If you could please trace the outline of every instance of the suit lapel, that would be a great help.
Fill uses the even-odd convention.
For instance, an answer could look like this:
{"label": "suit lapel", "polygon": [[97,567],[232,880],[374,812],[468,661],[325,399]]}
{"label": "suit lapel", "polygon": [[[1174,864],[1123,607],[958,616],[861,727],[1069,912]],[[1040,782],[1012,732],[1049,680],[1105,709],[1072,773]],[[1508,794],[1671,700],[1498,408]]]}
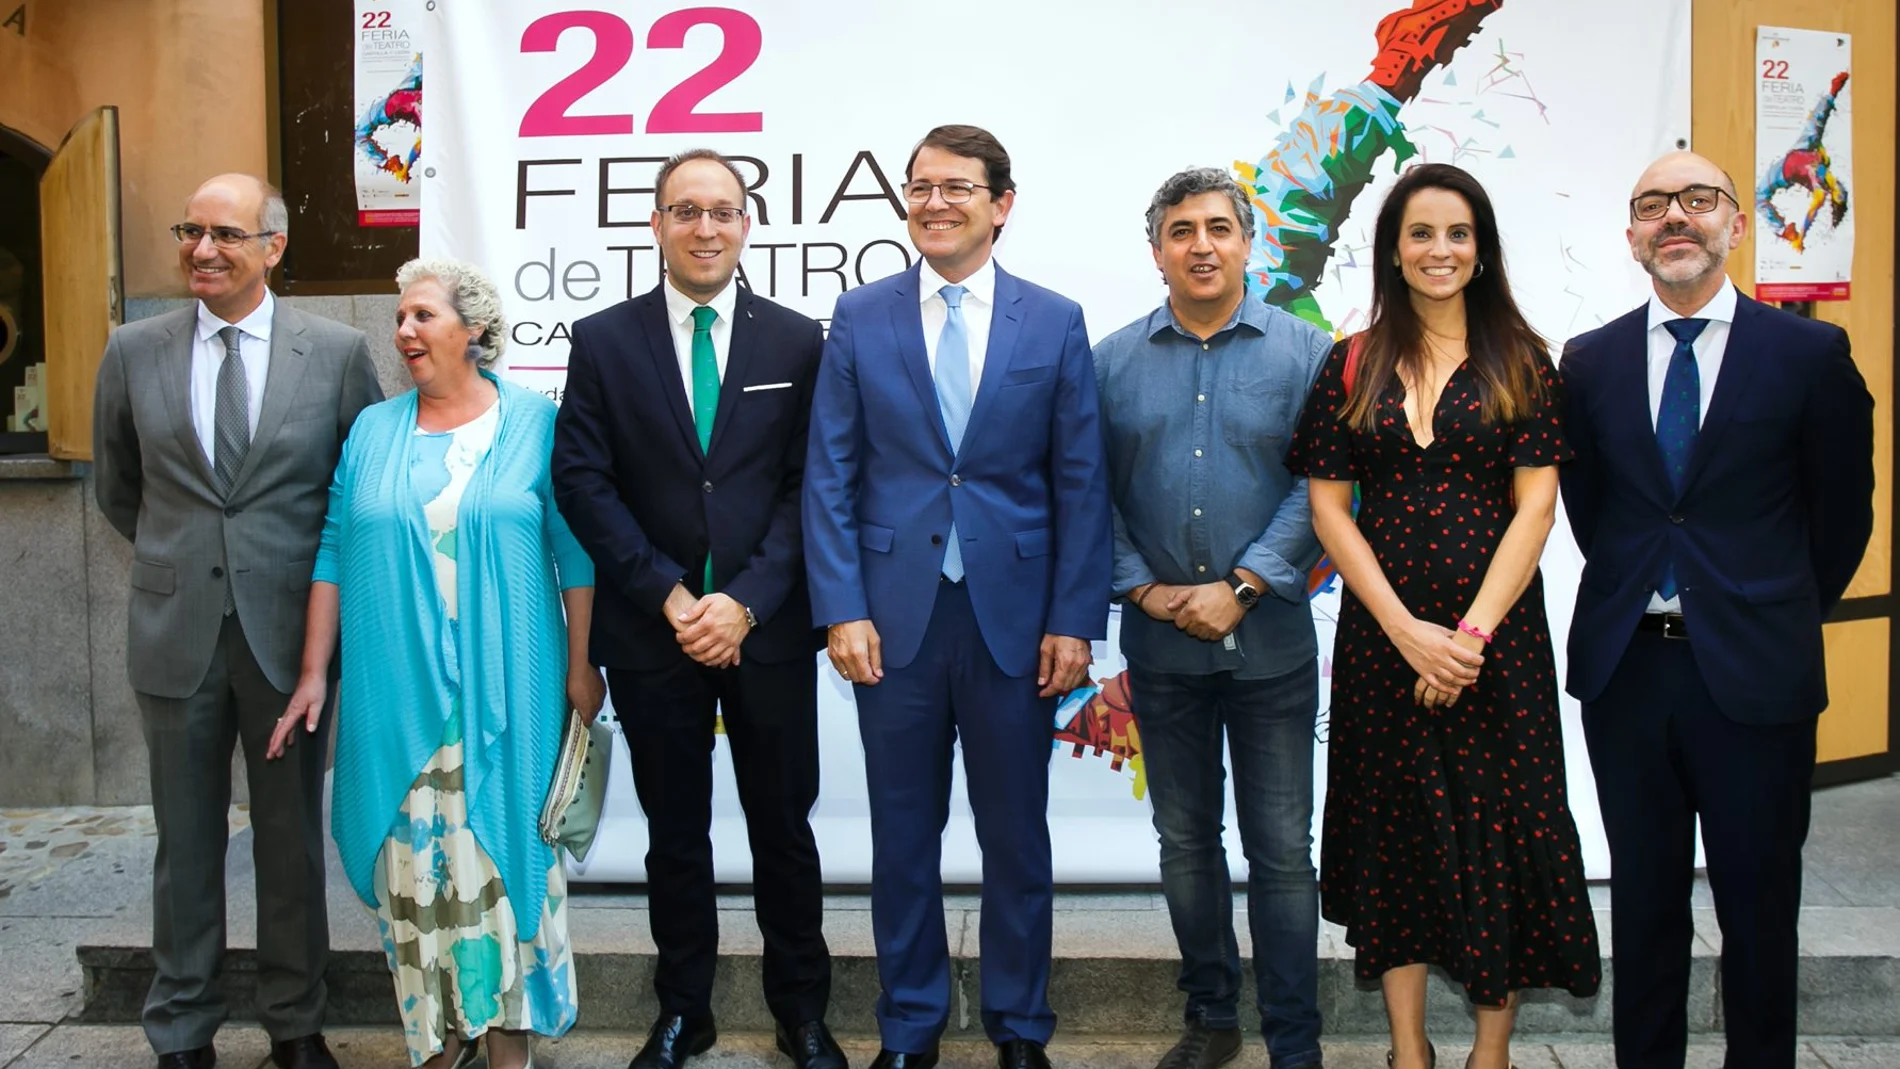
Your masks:
{"label": "suit lapel", "polygon": [[1719,437],[1729,422],[1741,396],[1746,390],[1756,367],[1755,350],[1746,340],[1754,336],[1754,321],[1761,307],[1754,301],[1738,294],[1737,306],[1725,346],[1722,361],[1708,411],[1704,415],[1684,478],[1684,493],[1692,486],[1718,445]]}
{"label": "suit lapel", "polygon": [[736,290],[732,321],[729,326],[727,365],[722,379],[712,435],[708,453],[716,450],[725,434],[749,374],[756,347],[757,337],[751,306],[753,299],[749,291],[739,286]]}
{"label": "suit lapel", "polygon": [[895,291],[891,307],[892,327],[898,342],[899,358],[915,387],[926,414],[925,418],[936,431],[939,440],[947,452],[954,456],[930,369],[921,320],[920,262],[903,275]]}
{"label": "suit lapel", "polygon": [[657,288],[648,294],[638,314],[647,335],[647,352],[652,361],[656,384],[662,396],[661,403],[670,409],[692,455],[704,460],[705,452],[701,447],[692,414],[688,406],[685,385],[680,369],[668,318],[664,294]]}
{"label": "suit lapel", "polygon": [[1627,331],[1610,346],[1614,376],[1611,400],[1611,430],[1614,438],[1624,438],[1635,453],[1636,467],[1653,497],[1666,503],[1674,501],[1675,495],[1655,433],[1648,384],[1649,339],[1647,304],[1629,316]]}
{"label": "suit lapel", "polygon": [[194,347],[196,342],[197,306],[195,301],[184,313],[158,353],[159,375],[168,411],[179,446],[208,489],[216,490],[211,462],[196,431],[191,402],[191,373]]}
{"label": "suit lapel", "polygon": [[995,269],[994,302],[982,376],[964,437],[965,444],[972,442],[981,423],[996,404],[995,398],[1010,367],[1021,326],[1020,289],[1015,279],[1003,271],[999,265]]}
{"label": "suit lapel", "polygon": [[276,302],[272,320],[270,354],[260,415],[243,463],[233,481],[232,494],[236,494],[249,476],[259,466],[263,454],[281,427],[297,394],[307,368],[310,343],[305,333],[301,315],[280,299]]}

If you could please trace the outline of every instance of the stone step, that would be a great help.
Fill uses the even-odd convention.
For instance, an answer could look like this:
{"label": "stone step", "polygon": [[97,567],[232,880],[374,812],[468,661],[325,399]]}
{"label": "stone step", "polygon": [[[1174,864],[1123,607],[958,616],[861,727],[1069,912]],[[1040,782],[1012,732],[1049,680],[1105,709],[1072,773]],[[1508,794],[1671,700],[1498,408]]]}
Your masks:
{"label": "stone step", "polygon": [[[1178,1030],[1183,999],[1175,989],[1177,964],[1166,912],[1148,894],[1065,896],[1057,914],[1050,996],[1065,1036],[1166,1036]],[[1805,1035],[1900,1037],[1900,908],[1809,908],[1804,911],[1799,1029]],[[636,896],[576,896],[571,914],[584,1028],[640,1031],[657,1013],[651,986],[655,959],[642,900]],[[359,910],[356,920],[333,925],[336,947],[329,967],[330,1022],[340,1025],[388,1025],[398,1020],[383,951]],[[830,897],[825,924],[834,959],[831,1023],[842,1035],[874,1035],[872,1009],[878,989],[867,911],[859,897]],[[77,956],[84,977],[80,1020],[103,1023],[135,1021],[153,973],[149,947],[123,939],[80,943]],[[721,1029],[766,1033],[772,1024],[760,993],[760,939],[742,900],[722,899],[723,948],[713,996]],[[1385,1023],[1378,989],[1355,982],[1351,953],[1338,929],[1327,925],[1320,944],[1320,1003],[1328,1034],[1379,1034]],[[1524,994],[1519,1028],[1528,1033],[1584,1036],[1609,1032],[1614,970],[1606,959],[1603,990],[1591,1000],[1543,990]],[[953,1037],[981,1038],[977,908],[948,910],[952,953]],[[1692,1033],[1721,1032],[1719,942],[1710,910],[1698,910],[1688,1017]],[[1468,1035],[1472,1014],[1457,985],[1435,971],[1427,1007],[1432,1028]],[[235,1018],[250,1018],[256,966],[254,951],[236,945],[227,957],[224,980]],[[1240,944],[1249,946],[1244,908],[1235,910]],[[1250,970],[1240,1004],[1253,1004]],[[1607,949],[1608,915],[1603,911],[1598,919]],[[961,896],[950,905],[976,906]]]}

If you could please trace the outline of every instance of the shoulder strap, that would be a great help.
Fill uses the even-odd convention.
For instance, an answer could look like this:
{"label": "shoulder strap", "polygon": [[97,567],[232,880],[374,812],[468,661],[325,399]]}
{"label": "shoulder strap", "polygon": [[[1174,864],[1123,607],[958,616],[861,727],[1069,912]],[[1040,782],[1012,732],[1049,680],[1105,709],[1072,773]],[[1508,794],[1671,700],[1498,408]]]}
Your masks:
{"label": "shoulder strap", "polygon": [[1355,381],[1358,362],[1365,343],[1365,336],[1363,332],[1353,335],[1349,341],[1342,377],[1343,384],[1347,394],[1350,396]]}

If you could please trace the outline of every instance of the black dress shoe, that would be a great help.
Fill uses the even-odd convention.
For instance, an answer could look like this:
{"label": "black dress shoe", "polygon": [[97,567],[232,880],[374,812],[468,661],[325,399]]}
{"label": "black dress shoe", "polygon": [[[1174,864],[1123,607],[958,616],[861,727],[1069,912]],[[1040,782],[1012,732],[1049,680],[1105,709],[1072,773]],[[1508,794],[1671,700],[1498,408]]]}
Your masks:
{"label": "black dress shoe", "polygon": [[210,1045],[195,1049],[157,1055],[157,1069],[213,1069],[216,1063],[215,1050]]}
{"label": "black dress shoe", "polygon": [[281,1069],[340,1069],[320,1033],[289,1040],[273,1043],[271,1049],[271,1061]]}
{"label": "black dress shoe", "polygon": [[1015,1039],[998,1044],[998,1054],[997,1063],[1000,1069],[1051,1069],[1050,1063],[1042,1044],[1027,1040]]}
{"label": "black dress shoe", "polygon": [[822,1020],[815,1020],[800,1025],[788,1032],[783,1022],[777,1025],[776,1040],[778,1050],[791,1058],[797,1069],[848,1069],[848,1061]]}
{"label": "black dress shoe", "polygon": [[1215,1069],[1234,1059],[1242,1050],[1243,1040],[1240,1028],[1216,1029],[1198,1021],[1191,1021],[1185,1027],[1180,1040],[1158,1063],[1157,1069]]}
{"label": "black dress shoe", "polygon": [[696,1020],[677,1015],[664,1015],[656,1021],[645,1044],[628,1065],[628,1069],[678,1069],[686,1064],[690,1057],[704,1052],[713,1046],[716,1039],[716,1031],[712,1018]]}
{"label": "black dress shoe", "polygon": [[869,1069],[932,1069],[938,1064],[939,1052],[935,1046],[931,1050],[921,1053],[897,1052],[882,1048]]}

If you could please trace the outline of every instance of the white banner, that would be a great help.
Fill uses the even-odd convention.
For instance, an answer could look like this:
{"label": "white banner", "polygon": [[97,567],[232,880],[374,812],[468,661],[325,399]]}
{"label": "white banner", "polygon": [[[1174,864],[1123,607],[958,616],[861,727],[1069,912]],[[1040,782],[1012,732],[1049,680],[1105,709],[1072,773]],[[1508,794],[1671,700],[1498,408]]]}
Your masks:
{"label": "white banner", "polygon": [[1756,163],[1755,212],[1756,298],[1768,301],[1847,300],[1850,295],[1856,212],[1853,205],[1851,36],[1840,33],[1758,26],[1756,64]]}
{"label": "white banner", "polygon": [[[752,238],[741,267],[753,290],[822,320],[841,291],[906,268],[912,257],[897,190],[911,147],[931,125],[961,121],[990,128],[1010,151],[1020,192],[996,256],[1013,272],[1081,301],[1096,339],[1148,312],[1164,297],[1148,248],[1142,215],[1157,185],[1186,165],[1229,166],[1254,192],[1262,230],[1249,268],[1254,295],[1341,331],[1362,327],[1371,286],[1367,253],[1376,206],[1405,161],[1450,161],[1476,172],[1495,198],[1519,302],[1555,344],[1636,306],[1648,289],[1624,242],[1628,190],[1649,160],[1688,137],[1689,2],[1612,0],[1586,7],[1452,0],[1343,0],[1325,5],[1272,1],[1210,13],[1160,0],[1101,0],[1079,18],[1074,4],[1030,1],[979,18],[947,21],[935,7],[843,0],[818,7],[789,0],[735,0],[716,8],[606,2],[584,11],[560,0],[453,0],[425,16],[433,102],[421,250],[480,263],[501,285],[512,327],[506,374],[559,400],[564,381],[568,323],[656,285],[660,266],[648,220],[654,172],[669,153],[704,145],[726,152],[751,179]],[[1050,814],[1059,881],[1155,882],[1158,852],[1112,639],[1097,648],[1096,680],[1107,689],[1066,703],[1056,719]],[[869,840],[862,756],[849,689],[826,669],[819,685],[823,792],[814,817],[829,882],[868,880]],[[620,755],[601,839],[582,879],[641,880],[646,836]],[[1609,866],[1574,702],[1563,700],[1571,792],[1592,876]],[[750,863],[728,759],[720,757],[713,818],[718,878],[745,881]],[[1581,561],[1560,522],[1544,559],[1551,624],[1560,654]],[[961,883],[980,878],[980,857],[960,786],[945,841],[945,877]],[[1327,678],[1337,593],[1326,584],[1313,602]],[[1245,868],[1230,821],[1229,850],[1237,874]]]}
{"label": "white banner", "polygon": [[415,173],[421,154],[422,57],[419,21],[424,0],[356,0],[355,15],[354,127],[352,137],[359,226],[416,226],[419,220],[419,196]]}

